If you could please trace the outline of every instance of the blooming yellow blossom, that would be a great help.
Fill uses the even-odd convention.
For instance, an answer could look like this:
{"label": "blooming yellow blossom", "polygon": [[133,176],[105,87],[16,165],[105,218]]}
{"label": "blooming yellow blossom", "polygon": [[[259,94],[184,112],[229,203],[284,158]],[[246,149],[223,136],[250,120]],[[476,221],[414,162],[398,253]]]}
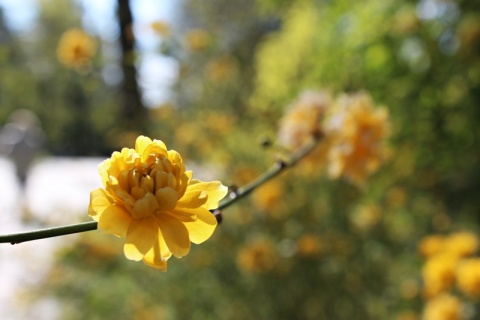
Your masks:
{"label": "blooming yellow blossom", "polygon": [[456,320],[461,319],[461,311],[462,305],[459,299],[449,294],[442,294],[436,298],[429,301],[426,305],[424,310],[422,320]]}
{"label": "blooming yellow blossom", "polygon": [[480,298],[480,258],[474,258],[470,259],[467,259],[459,263],[456,274],[457,278],[457,285],[460,290],[469,296]]}
{"label": "blooming yellow blossom", "polygon": [[456,256],[445,253],[440,253],[428,259],[424,265],[422,271],[424,283],[424,294],[428,299],[436,296],[449,288],[453,285],[455,278],[455,271],[458,260]]}
{"label": "blooming yellow blossom", "polygon": [[441,235],[433,235],[422,238],[419,244],[418,249],[419,253],[424,257],[430,257],[440,252],[444,249],[445,239],[445,237]]}
{"label": "blooming yellow blossom", "polygon": [[61,37],[57,49],[57,56],[59,61],[66,66],[72,68],[79,70],[87,68],[90,66],[92,58],[96,52],[97,46],[93,38],[82,30],[76,28],[66,31]]}
{"label": "blooming yellow blossom", "polygon": [[465,231],[460,231],[462,232],[457,232],[452,234],[448,236],[445,242],[445,246],[444,250],[452,254],[457,256],[462,257],[468,256],[473,254],[478,251],[479,245],[479,240],[477,236],[473,233]]}
{"label": "blooming yellow blossom", "polygon": [[384,108],[375,108],[370,96],[364,93],[350,95],[346,95],[339,98],[337,103],[337,107],[334,114],[329,118],[327,126],[330,133],[335,136],[335,141],[329,151],[329,173],[332,178],[336,178],[343,176],[349,179],[353,182],[359,185],[363,184],[367,176],[375,172],[385,157],[386,151],[383,144],[389,132],[388,111]]}
{"label": "blooming yellow blossom", "polygon": [[323,133],[322,125],[322,121],[327,110],[331,103],[331,97],[327,92],[305,91],[292,105],[288,107],[287,111],[281,121],[278,136],[279,142],[283,147],[293,151],[301,147],[315,136]]}
{"label": "blooming yellow blossom", "polygon": [[330,94],[325,91],[306,91],[300,95],[298,99],[289,106],[279,125],[278,140],[280,145],[290,152],[294,152],[303,146],[308,142],[315,138],[322,137],[314,150],[311,151],[308,156],[303,159],[303,163],[301,167],[302,173],[308,176],[314,175],[316,176],[323,173],[323,168],[327,163],[329,147],[329,137],[325,135],[323,123],[326,113],[331,104],[332,99]]}
{"label": "blooming yellow blossom", "polygon": [[124,254],[128,259],[137,261],[142,260],[148,265],[161,270],[166,270],[168,260],[172,254],[179,259],[189,253],[191,242],[198,244],[208,239],[215,230],[217,224],[216,217],[208,210],[217,208],[219,202],[227,193],[227,188],[217,181],[203,182],[192,178],[192,171],[186,171],[181,157],[175,150],[167,150],[164,142],[141,136],[136,139],[135,149],[124,148],[119,152],[114,152],[111,158],[104,161],[99,165],[99,171],[104,187],[92,191],[90,197],[89,215],[97,222],[100,230],[121,237],[126,237],[124,245]]}

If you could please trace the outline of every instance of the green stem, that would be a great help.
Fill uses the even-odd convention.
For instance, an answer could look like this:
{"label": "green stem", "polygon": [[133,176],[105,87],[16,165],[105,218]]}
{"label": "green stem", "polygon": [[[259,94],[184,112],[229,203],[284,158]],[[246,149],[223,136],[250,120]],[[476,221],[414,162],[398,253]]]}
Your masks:
{"label": "green stem", "polygon": [[[229,199],[221,203],[218,208],[212,211],[225,209],[237,201],[249,194],[258,187],[276,176],[286,169],[293,166],[301,159],[314,149],[317,141],[312,141],[299,150],[287,161],[278,161],[268,170],[256,179],[244,186],[234,191]],[[36,230],[27,232],[3,235],[0,235],[0,243],[7,243],[16,244],[28,241],[36,240],[53,237],[89,231],[97,229],[97,222],[92,221],[77,224]]]}
{"label": "green stem", "polygon": [[23,242],[65,235],[83,232],[89,231],[97,229],[97,222],[92,221],[82,223],[69,225],[58,227],[49,228],[14,234],[0,235],[0,243],[6,243],[17,244]]}

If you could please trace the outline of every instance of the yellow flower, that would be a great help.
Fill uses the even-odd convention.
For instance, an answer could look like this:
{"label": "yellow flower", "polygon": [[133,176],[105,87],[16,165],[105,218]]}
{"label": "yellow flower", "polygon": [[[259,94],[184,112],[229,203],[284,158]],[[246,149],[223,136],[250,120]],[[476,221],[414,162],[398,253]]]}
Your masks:
{"label": "yellow flower", "polygon": [[301,147],[315,136],[323,133],[322,123],[325,113],[331,102],[331,98],[329,94],[325,92],[306,91],[290,106],[281,121],[278,136],[279,143],[289,150],[293,151]]}
{"label": "yellow flower", "polygon": [[457,284],[459,289],[466,294],[470,296],[480,298],[480,258],[473,258],[462,261],[459,265],[456,272],[457,278]]}
{"label": "yellow flower", "polygon": [[142,136],[136,139],[135,149],[124,148],[119,152],[114,152],[111,158],[104,161],[98,166],[104,187],[92,191],[90,197],[89,215],[98,223],[98,228],[107,233],[126,238],[124,246],[124,254],[128,259],[137,261],[142,260],[148,265],[161,270],[166,270],[168,260],[172,254],[179,259],[189,253],[191,242],[198,244],[208,239],[214,231],[217,224],[216,217],[208,210],[217,208],[219,202],[227,193],[227,188],[217,181],[208,182],[192,179],[192,171],[186,171],[181,157],[175,150],[168,150],[163,142]]}
{"label": "yellow flower", "polygon": [[155,32],[161,36],[166,37],[170,35],[170,27],[168,23],[161,21],[155,21],[150,24],[151,29]]}
{"label": "yellow flower", "polygon": [[462,232],[457,232],[452,234],[448,236],[445,242],[445,251],[450,252],[450,253],[459,257],[463,257],[468,256],[475,253],[478,249],[479,245],[479,241],[477,236],[470,232],[464,231],[460,231]]}
{"label": "yellow flower", "polygon": [[330,160],[329,169],[330,176],[333,178],[344,176],[359,185],[363,184],[368,175],[376,171],[385,157],[385,151],[383,143],[388,134],[389,130],[388,111],[384,108],[375,108],[370,96],[364,93],[342,96],[338,101],[337,107],[338,107],[337,113],[330,117],[327,125],[331,134],[335,136],[329,155]]}
{"label": "yellow flower", "polygon": [[59,61],[66,66],[72,68],[80,70],[90,67],[91,60],[95,53],[97,48],[97,45],[92,37],[80,29],[70,29],[61,36],[57,49],[57,56]]}
{"label": "yellow flower", "polygon": [[418,249],[419,253],[424,257],[430,257],[441,252],[444,248],[445,241],[445,237],[441,235],[433,235],[422,238],[419,244]]}
{"label": "yellow flower", "polygon": [[281,120],[279,127],[278,138],[279,144],[290,152],[294,152],[313,139],[318,137],[322,137],[320,141],[314,149],[303,159],[303,163],[300,167],[300,173],[310,177],[324,173],[323,169],[327,162],[329,147],[329,137],[324,134],[323,122],[326,112],[331,104],[331,97],[329,93],[324,91],[306,91],[291,105],[288,107],[287,111]]}
{"label": "yellow flower", "polygon": [[434,299],[430,300],[426,305],[424,310],[422,320],[454,320],[461,319],[461,310],[462,306],[459,299],[449,294],[444,294]]}
{"label": "yellow flower", "polygon": [[422,271],[424,283],[424,293],[427,298],[431,298],[437,296],[438,294],[451,287],[455,279],[455,271],[458,260],[456,256],[445,253],[440,253],[427,260],[423,267]]}

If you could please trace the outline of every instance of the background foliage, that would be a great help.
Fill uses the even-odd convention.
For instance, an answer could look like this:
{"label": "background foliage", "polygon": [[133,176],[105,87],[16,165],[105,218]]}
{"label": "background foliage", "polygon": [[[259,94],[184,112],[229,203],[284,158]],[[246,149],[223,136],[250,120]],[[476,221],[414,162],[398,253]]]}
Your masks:
{"label": "background foliage", "polygon": [[[359,2],[310,0],[182,1],[180,15],[158,47],[158,54],[174,58],[180,64],[172,101],[148,110],[149,116],[125,130],[121,125],[121,85],[106,84],[100,73],[111,57],[100,47],[89,73],[78,73],[57,63],[55,51],[58,40],[66,29],[80,25],[81,10],[73,2],[41,0],[41,13],[34,33],[26,36],[11,32],[0,22],[0,123],[5,122],[12,109],[27,108],[38,114],[46,134],[48,152],[53,155],[108,155],[122,144],[131,143],[139,132],[164,141],[184,157],[227,185],[242,185],[266,169],[275,159],[275,146],[266,149],[263,142],[275,140],[278,123],[287,105],[306,89],[329,89],[336,93],[366,90],[377,103],[388,107],[392,124],[389,159],[362,189],[342,180],[332,180],[303,172],[301,164],[223,213],[224,221],[211,239],[181,260],[171,261],[166,275],[124,259],[120,241],[97,233],[84,234],[71,248],[61,253],[54,269],[37,290],[39,295],[52,295],[61,300],[65,319],[243,319],[250,317],[272,319],[416,319],[423,307],[421,268],[423,262],[416,249],[421,238],[432,233],[449,233],[459,230],[478,231],[480,202],[479,155],[474,148],[479,145],[480,61],[480,4],[472,1],[419,1],[368,0]],[[467,300],[475,315],[475,300]]]}

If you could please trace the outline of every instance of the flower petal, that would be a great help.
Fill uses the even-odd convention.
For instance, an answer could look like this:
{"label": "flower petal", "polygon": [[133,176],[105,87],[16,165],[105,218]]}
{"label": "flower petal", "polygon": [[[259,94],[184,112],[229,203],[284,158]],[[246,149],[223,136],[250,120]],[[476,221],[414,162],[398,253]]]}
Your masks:
{"label": "flower petal", "polygon": [[108,170],[111,165],[111,159],[106,159],[100,163],[98,167],[98,171],[101,177],[102,183],[105,187],[108,180],[108,175],[109,177]]}
{"label": "flower petal", "polygon": [[124,253],[127,259],[138,261],[142,259],[147,252],[151,249],[158,240],[158,232],[159,230],[157,225],[155,222],[155,218],[151,217],[148,217],[143,219],[132,219],[127,231],[126,236],[126,240],[124,246]]}
{"label": "flower petal", "polygon": [[156,260],[153,255],[152,257],[149,251],[144,257],[143,262],[150,267],[154,268],[160,271],[165,272],[167,271],[167,264],[168,266],[167,260]]}
{"label": "flower petal", "polygon": [[99,188],[94,190],[90,193],[90,202],[88,210],[88,215],[92,217],[97,222],[99,217],[108,206],[112,205],[112,201],[110,199],[107,195],[104,189]]}
{"label": "flower petal", "polygon": [[156,200],[157,198],[159,208],[157,208],[161,211],[166,211],[174,209],[177,203],[178,197],[178,192],[175,190],[169,187],[165,187],[165,188],[158,189],[155,194]]}
{"label": "flower petal", "polygon": [[156,198],[152,193],[148,193],[141,199],[136,201],[132,211],[132,216],[137,219],[139,219],[147,217],[152,216],[156,209],[158,209],[158,203]]}
{"label": "flower petal", "polygon": [[208,198],[208,193],[206,190],[198,189],[200,188],[195,189],[187,188],[187,189],[182,198],[178,200],[177,206],[179,207],[190,208],[197,208],[203,205],[207,202]]}
{"label": "flower petal", "polygon": [[189,239],[189,235],[187,229],[183,223],[175,219],[168,215],[162,215],[159,219],[159,225],[167,246],[172,253],[175,257],[180,258],[188,254],[191,244]]}
{"label": "flower petal", "polygon": [[142,152],[138,152],[141,156],[142,161],[146,161],[151,154],[161,154],[167,157],[167,150],[166,146],[162,141],[158,140],[154,140],[149,144],[148,144]]}
{"label": "flower petal", "polygon": [[210,238],[214,231],[217,225],[217,221],[214,215],[208,210],[201,207],[188,212],[195,213],[197,218],[196,221],[188,222],[183,223],[188,230],[189,234],[190,241],[196,244],[200,244]]}
{"label": "flower petal", "polygon": [[188,186],[192,176],[192,172],[191,171],[187,171],[180,175],[180,181],[178,181],[179,184],[177,188],[178,193],[180,198],[183,196]]}
{"label": "flower petal", "polygon": [[98,229],[99,229],[107,233],[117,235],[115,236],[123,237],[127,234],[127,230],[132,219],[128,212],[123,208],[117,205],[111,205],[106,208],[99,217],[98,222]]}
{"label": "flower petal", "polygon": [[203,207],[207,209],[214,209],[218,207],[219,201],[225,197],[228,192],[228,188],[222,185],[222,183],[218,181],[206,182],[198,182],[194,181],[195,183],[188,186],[186,193],[198,190],[204,190],[208,192],[208,198]]}
{"label": "flower petal", "polygon": [[154,245],[145,255],[143,259],[144,263],[150,266],[162,271],[166,271],[167,261],[172,255],[166,244],[162,234],[160,230],[159,230],[157,242]]}
{"label": "flower petal", "polygon": [[136,139],[135,145],[135,149],[137,153],[141,155],[146,148],[146,147],[152,143],[152,140],[149,138],[142,135]]}
{"label": "flower petal", "polygon": [[165,212],[163,212],[157,215],[157,217],[160,217],[165,214],[169,214],[170,215],[175,219],[182,222],[192,222],[198,220],[194,211],[199,208],[192,208],[194,209],[188,208],[175,208],[175,209]]}

